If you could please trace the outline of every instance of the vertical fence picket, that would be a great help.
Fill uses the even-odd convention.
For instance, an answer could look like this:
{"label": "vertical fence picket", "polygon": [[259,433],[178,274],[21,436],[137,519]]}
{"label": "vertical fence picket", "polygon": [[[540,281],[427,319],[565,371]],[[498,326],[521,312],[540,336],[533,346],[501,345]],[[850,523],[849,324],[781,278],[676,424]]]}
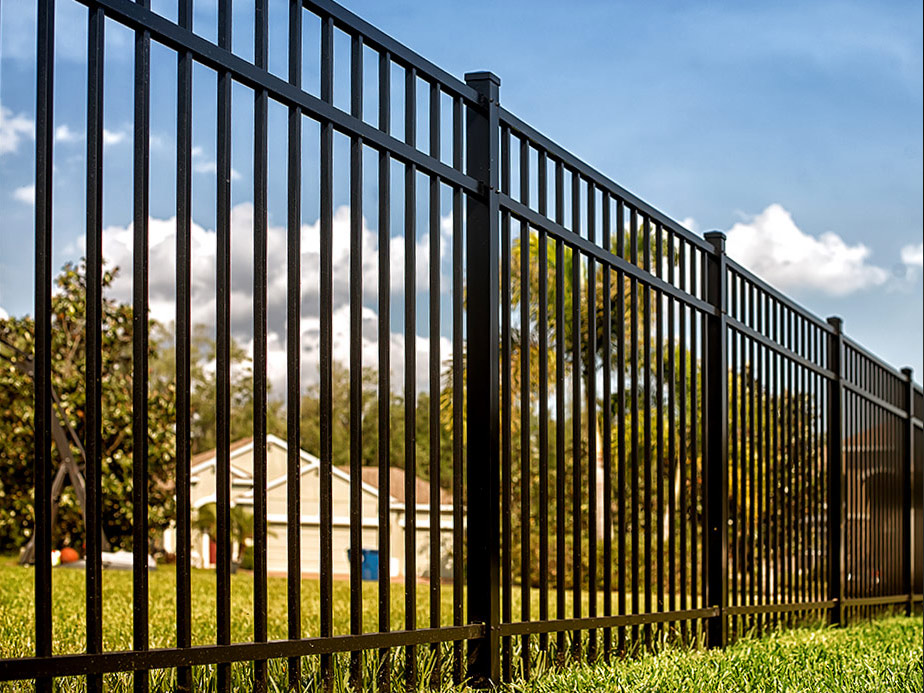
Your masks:
{"label": "vertical fence picket", "polygon": [[[132,367],[132,468],[133,626],[133,650],[140,651],[147,650],[149,633],[148,614],[149,583],[148,578],[148,407],[148,279],[149,169],[150,109],[150,33],[145,29],[138,29],[134,38],[134,85],[133,114],[134,122],[132,186],[133,196]],[[135,693],[148,690],[149,683],[147,670],[136,670],[134,676]],[[145,0],[141,4],[147,9],[149,5]]]}
{"label": "vertical fence picket", "polygon": [[[54,119],[55,0],[43,0],[37,4],[37,54],[38,68],[36,74],[34,287],[35,319],[33,365],[34,395],[34,537],[34,598],[35,654],[38,658],[52,655],[52,579],[51,564],[53,508],[51,496],[52,355],[52,206]],[[52,678],[39,675],[35,682],[36,691],[52,691]]]}
{"label": "vertical fence picket", "polygon": [[903,558],[900,562],[901,578],[901,592],[906,595],[905,614],[911,616],[913,606],[913,593],[914,551],[913,540],[915,519],[912,501],[913,485],[913,469],[915,457],[914,424],[914,409],[915,391],[913,377],[913,371],[909,366],[901,370],[906,381],[904,385],[907,416],[901,424],[904,440],[897,445],[899,452],[902,492],[902,521],[896,529],[896,534],[900,539],[900,551]]}
{"label": "vertical fence picket", "polygon": [[[287,287],[286,318],[286,517],[288,638],[301,638],[302,605],[301,600],[301,464],[300,453],[301,353],[301,193],[302,111],[296,106],[290,106],[287,113],[286,275]],[[321,376],[320,523],[321,542],[320,630],[322,635],[331,635],[329,574],[332,570],[330,555],[330,367],[325,365],[330,357],[331,249],[332,143],[332,129],[329,123],[321,123],[320,205],[321,209],[320,286]],[[302,77],[302,2],[290,0],[288,10],[288,35],[287,76],[289,85],[300,88]],[[328,19],[322,23],[322,97],[332,98],[333,23]],[[302,671],[300,657],[291,657],[287,659],[288,686],[291,691],[301,685]],[[330,680],[329,659],[321,655],[321,675],[326,686]]]}
{"label": "vertical fence picket", "polygon": [[[86,583],[86,650],[89,655],[102,652],[102,464],[102,349],[103,273],[102,221],[103,211],[102,189],[105,17],[100,7],[89,10],[88,37],[86,227],[86,393],[85,466],[86,506],[83,511],[86,522],[85,573]],[[102,691],[102,676],[96,675],[87,677],[87,691]]]}
{"label": "vertical fence picket", "polygon": [[[254,130],[253,175],[254,210],[253,235],[254,254],[253,285],[253,331],[254,339],[253,354],[254,370],[253,374],[254,404],[253,437],[254,502],[253,509],[253,591],[254,640],[261,643],[267,640],[267,456],[267,315],[267,199],[268,93],[264,88],[254,92]],[[257,0],[255,4],[254,25],[254,55],[256,66],[266,69],[268,58],[268,11],[267,0]],[[253,662],[253,687],[259,693],[265,693],[268,687],[266,659]]]}
{"label": "vertical fence picket", "polygon": [[[191,231],[192,219],[192,75],[193,58],[190,50],[177,53],[176,178],[176,375],[177,382],[176,426],[176,528],[177,532],[176,625],[177,648],[188,648],[191,644],[192,622],[191,569],[191,524],[190,461],[192,452],[190,378],[191,365],[192,253]],[[192,28],[192,0],[182,0],[178,6],[178,25],[188,31]],[[186,692],[192,691],[192,669],[186,665],[177,668],[177,689]],[[258,541],[260,525],[255,522],[255,540]]]}
{"label": "vertical fence picket", "polygon": [[[216,238],[218,247],[216,257],[216,528],[217,535],[216,568],[216,618],[217,641],[219,645],[231,644],[231,520],[230,516],[231,490],[230,454],[231,418],[231,201],[231,76],[228,71],[220,71],[217,77],[216,170]],[[231,50],[231,0],[220,0],[218,7],[218,43],[222,49]],[[229,663],[219,663],[217,667],[217,691],[222,692],[231,690],[231,667]]]}
{"label": "vertical fence picket", "polygon": [[[378,545],[379,555],[378,578],[378,620],[380,633],[391,630],[391,536],[390,527],[391,505],[391,457],[390,453],[391,433],[391,384],[390,380],[391,358],[391,218],[391,156],[387,149],[379,151],[378,184],[378,363],[378,446],[377,453],[378,475]],[[387,135],[391,128],[391,57],[389,51],[379,53],[378,128]],[[391,651],[386,648],[379,648],[378,691],[385,693],[391,690]]]}
{"label": "vertical fence picket", "polygon": [[708,317],[706,340],[704,384],[706,388],[703,426],[706,432],[704,473],[705,511],[704,528],[705,534],[706,572],[704,600],[706,604],[718,606],[720,614],[709,621],[707,639],[709,647],[722,647],[726,646],[728,622],[725,612],[728,600],[728,464],[727,333],[726,317],[727,301],[727,274],[725,262],[725,235],[720,232],[710,232],[705,236],[716,252],[709,260],[708,273],[705,278],[707,298],[716,312]]}
{"label": "vertical fence picket", "polygon": [[[463,373],[463,293],[464,275],[463,220],[463,192],[455,186],[452,192],[452,423],[453,456],[452,469],[453,484],[452,491],[453,515],[453,625],[462,626],[464,618],[464,511],[464,430],[463,423],[465,395]],[[453,101],[453,119],[452,146],[453,166],[458,170],[463,170],[464,153],[463,148],[463,104],[458,96]],[[460,685],[464,675],[464,654],[462,641],[453,641],[453,685]]]}
{"label": "vertical fence picket", "polygon": [[[439,176],[429,176],[429,297],[429,406],[429,477],[430,481],[429,508],[429,562],[430,628],[438,628],[440,624],[440,523],[439,519],[440,499],[440,442],[439,429],[440,399],[438,395],[440,388],[440,268],[441,247],[440,228],[440,191],[441,181]],[[440,155],[440,90],[435,81],[430,84],[429,105],[429,155],[438,159]],[[430,687],[435,689],[440,687],[441,656],[438,644],[433,644],[430,649],[433,660]]]}
{"label": "vertical fence picket", "polygon": [[[362,540],[362,430],[363,426],[362,355],[363,237],[363,139],[355,136],[350,139],[350,319],[349,387],[350,409],[349,413],[350,429],[349,467],[350,471],[349,524],[350,538],[350,634],[359,634],[363,631]],[[361,121],[363,115],[363,38],[355,34],[351,39],[350,75],[351,115]],[[351,652],[349,680],[353,690],[360,691],[362,686],[361,652]]]}

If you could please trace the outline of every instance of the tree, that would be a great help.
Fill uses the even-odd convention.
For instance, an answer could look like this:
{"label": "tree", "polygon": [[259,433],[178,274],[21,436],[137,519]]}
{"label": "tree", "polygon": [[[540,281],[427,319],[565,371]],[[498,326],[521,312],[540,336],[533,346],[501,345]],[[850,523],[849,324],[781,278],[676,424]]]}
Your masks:
{"label": "tree", "polygon": [[[234,559],[237,563],[241,561],[247,540],[252,537],[254,528],[254,519],[252,513],[245,510],[243,506],[236,505],[229,509],[230,524],[229,528],[231,540],[237,544],[237,554]],[[191,522],[192,529],[207,536],[213,541],[217,541],[217,517],[216,504],[212,502],[200,506]]]}
{"label": "tree", "polygon": [[[216,341],[206,325],[198,324],[193,327],[190,337],[190,435],[191,452],[195,454],[214,449],[216,445],[216,409],[217,375],[215,367]],[[252,356],[232,337],[230,345],[230,440],[234,441],[252,434],[254,409]],[[155,335],[161,350],[161,356],[152,367],[163,378],[173,381],[175,377],[176,351],[173,325],[168,328],[158,326]],[[268,382],[266,414],[268,432],[285,437],[284,403],[274,396]]]}
{"label": "tree", "polygon": [[[131,548],[133,516],[132,498],[132,308],[107,297],[102,304],[102,458],[100,462],[102,493],[102,530],[114,548]],[[0,550],[12,550],[24,544],[34,530],[33,482],[33,382],[6,358],[0,361],[0,463],[5,471],[0,477]],[[52,385],[60,400],[57,412],[83,442],[86,438],[85,345],[86,290],[85,263],[64,265],[55,282],[57,289],[52,296]],[[157,340],[151,339],[148,346],[149,372],[147,405],[149,414],[148,445],[148,519],[152,539],[166,527],[174,513],[173,484],[175,445],[175,389],[173,378],[163,375],[156,366],[161,356]],[[82,516],[73,487],[67,483],[58,499],[58,512],[53,530],[53,545],[82,546],[85,536]],[[0,340],[14,348],[4,355],[17,359],[16,352],[30,354],[34,351],[34,320],[29,316],[0,319]],[[119,269],[104,271],[103,290],[110,287]],[[52,450],[51,465],[56,468],[60,461],[57,450]],[[82,461],[82,453],[72,445],[74,458]],[[152,334],[159,328],[152,320]]]}

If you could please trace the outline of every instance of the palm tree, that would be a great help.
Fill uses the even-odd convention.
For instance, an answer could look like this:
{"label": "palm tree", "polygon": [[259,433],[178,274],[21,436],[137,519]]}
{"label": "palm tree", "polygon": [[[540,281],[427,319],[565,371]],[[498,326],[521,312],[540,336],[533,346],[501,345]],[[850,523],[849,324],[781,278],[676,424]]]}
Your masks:
{"label": "palm tree", "polygon": [[[234,561],[240,563],[246,541],[253,535],[254,521],[252,513],[246,511],[243,506],[236,505],[230,509],[230,534],[232,541],[236,542],[238,547]],[[217,541],[217,526],[216,503],[206,503],[198,509],[196,517],[192,522],[192,528],[207,536],[214,541]]]}

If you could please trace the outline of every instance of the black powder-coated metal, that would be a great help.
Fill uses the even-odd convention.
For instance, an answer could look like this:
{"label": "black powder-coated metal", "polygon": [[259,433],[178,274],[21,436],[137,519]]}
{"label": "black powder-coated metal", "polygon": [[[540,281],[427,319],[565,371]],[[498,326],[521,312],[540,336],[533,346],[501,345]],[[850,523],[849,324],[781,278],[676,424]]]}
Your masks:
{"label": "black powder-coated metal", "polygon": [[[144,28],[138,28],[134,38],[134,68],[133,198],[132,371],[132,473],[133,621],[133,649],[143,650],[148,648],[148,453],[148,414],[147,407],[148,385],[148,278],[149,274],[148,257],[150,103],[150,35]],[[148,690],[148,675],[146,671],[135,671],[134,688],[136,693]],[[216,420],[221,423],[221,406],[216,402]],[[220,373],[221,361],[219,353],[218,368]]]}
{"label": "black powder-coated metal", "polygon": [[[411,163],[405,166],[404,250],[405,260],[404,295],[405,329],[404,438],[405,504],[406,508],[415,508],[417,503],[415,482],[417,471],[416,446],[416,353],[417,309],[416,284],[417,280],[416,251],[417,168]],[[416,513],[408,512],[405,533],[405,629],[410,630],[416,629]],[[416,70],[412,67],[405,71],[405,143],[416,148],[416,107],[417,79]],[[416,650],[412,645],[405,649],[405,682],[409,689],[417,689],[417,667]]]}
{"label": "black powder-coated metal", "polygon": [[[530,536],[532,521],[530,507],[530,487],[533,481],[530,464],[530,426],[532,414],[530,403],[530,356],[531,346],[530,285],[531,237],[529,225],[521,220],[519,232],[519,268],[520,342],[519,346],[520,376],[519,400],[520,410],[520,544],[521,621],[530,621],[530,592],[532,585],[531,575]],[[520,199],[524,204],[529,204],[529,150],[527,141],[521,139],[519,157]],[[524,634],[521,644],[522,675],[528,679],[530,672],[529,636]]]}
{"label": "black powder-coated metal", "polygon": [[[588,491],[587,501],[588,579],[588,616],[592,618],[597,617],[597,485],[597,442],[596,438],[597,426],[596,367],[597,345],[597,304],[595,263],[593,258],[587,258],[587,342],[584,366],[588,375],[586,382],[587,429]],[[592,184],[587,184],[587,208],[586,237],[592,242],[596,242],[595,192]],[[593,662],[597,656],[597,630],[591,629],[588,635],[587,661]]]}
{"label": "black powder-coated metal", "polygon": [[499,207],[497,193],[498,181],[499,131],[498,110],[500,79],[489,73],[473,73],[466,76],[466,82],[484,98],[484,110],[467,109],[466,136],[466,172],[482,183],[481,197],[468,196],[466,227],[466,257],[470,278],[477,269],[482,281],[468,281],[467,314],[472,317],[467,324],[467,432],[466,482],[468,499],[478,498],[480,511],[467,516],[467,557],[468,621],[472,624],[484,624],[486,629],[481,639],[469,640],[468,675],[474,686],[489,686],[499,682],[500,563],[499,410],[498,348],[499,344],[499,305],[496,289],[499,285]]}
{"label": "black powder-coated metal", "polygon": [[901,538],[901,549],[902,559],[900,566],[896,566],[900,572],[901,592],[908,595],[908,602],[906,606],[906,615],[910,616],[912,612],[912,601],[914,565],[914,545],[913,541],[915,520],[912,501],[913,487],[913,466],[915,457],[914,412],[915,389],[912,368],[904,368],[902,372],[907,381],[904,388],[907,412],[905,420],[901,424],[901,439],[896,447],[902,451],[901,468],[902,510],[894,528],[895,534]]}
{"label": "black powder-coated metal", "polygon": [[[560,238],[555,243],[555,339],[556,459],[556,618],[565,619],[566,599],[565,573],[566,569],[566,542],[565,519],[566,515],[565,424],[565,296],[565,263],[564,244]],[[556,223],[562,226],[564,222],[564,170],[560,159],[555,166],[555,209]],[[563,666],[565,659],[565,631],[558,631],[556,640],[557,664]]]}
{"label": "black powder-coated metal", "polygon": [[[571,508],[572,512],[572,612],[574,618],[580,618],[582,614],[582,547],[581,488],[583,484],[582,465],[581,389],[582,381],[581,285],[581,257],[577,248],[571,248],[571,339],[572,431],[571,436],[572,484]],[[572,169],[571,174],[571,232],[579,237],[581,210],[580,179]],[[582,645],[582,633],[578,630],[573,630],[571,653],[575,661],[581,657]]]}
{"label": "black powder-coated metal", "polygon": [[[350,141],[350,337],[349,370],[350,374],[349,393],[350,449],[349,454],[350,476],[349,504],[350,526],[350,634],[362,633],[362,584],[361,575],[362,553],[362,412],[362,301],[363,282],[362,267],[362,227],[363,221],[362,186],[363,175],[362,158],[363,143],[361,138],[353,137]],[[351,116],[362,120],[363,110],[363,42],[361,37],[354,35],[351,40],[350,78]],[[350,684],[357,691],[362,686],[360,653],[353,652],[350,657]]]}
{"label": "black powder-coated metal", "polygon": [[[440,398],[434,394],[429,400],[429,476],[431,480],[428,504],[430,509],[429,524],[429,589],[430,605],[429,624],[432,629],[440,626],[440,522],[434,517],[439,518],[440,498]],[[440,227],[441,215],[440,192],[441,182],[438,176],[429,176],[429,279],[428,283],[429,323],[429,391],[437,394],[440,390],[440,307],[441,288],[440,276],[441,240]],[[440,90],[437,82],[431,82],[429,92],[429,156],[440,159]],[[432,690],[440,687],[441,654],[438,643],[430,647],[433,665],[429,684]]]}
{"label": "black powder-coated metal", "polygon": [[[46,657],[52,654],[52,577],[51,570],[52,530],[50,518],[52,504],[51,497],[52,340],[52,191],[53,180],[55,0],[43,0],[37,7],[37,49],[35,151],[34,344],[33,367],[34,371],[34,514],[35,520],[34,599],[35,657]],[[52,691],[52,678],[36,678],[35,687],[37,691]],[[35,669],[35,675],[47,674],[48,670]]]}
{"label": "black powder-coated metal", "polygon": [[[613,507],[612,488],[613,477],[612,458],[612,331],[613,327],[611,286],[612,272],[610,268],[602,266],[602,310],[603,328],[602,343],[603,391],[602,395],[603,415],[602,423],[603,487],[603,602],[604,616],[612,616],[613,564],[612,536],[613,524],[612,511]],[[602,194],[602,241],[604,249],[611,250],[611,202],[607,193]],[[603,634],[603,653],[604,661],[609,662],[612,654],[612,628],[606,627]],[[546,615],[539,620],[546,620]],[[617,325],[617,329],[621,329],[621,325]]]}
{"label": "black powder-coated metal", "polygon": [[715,253],[710,259],[706,281],[706,294],[717,310],[717,315],[710,318],[707,324],[704,384],[706,389],[704,407],[705,452],[704,481],[706,503],[704,521],[705,535],[704,547],[706,555],[705,602],[719,608],[720,614],[708,623],[707,644],[711,647],[722,647],[726,645],[728,623],[724,613],[728,603],[728,458],[728,379],[727,329],[725,318],[727,303],[727,275],[725,263],[725,235],[720,232],[710,232],[705,236],[715,249]]}
{"label": "black powder-coated metal", "polygon": [[[548,235],[544,230],[538,230],[538,260],[537,265],[538,299],[538,374],[539,380],[538,401],[538,461],[539,499],[538,517],[539,523],[539,621],[549,619],[549,543],[548,538],[549,516],[549,442],[548,438],[549,410],[549,397],[548,382],[549,378],[548,343],[549,334],[548,323],[549,318],[548,311]],[[541,214],[547,214],[548,173],[547,168],[547,157],[543,151],[538,154],[538,209]],[[545,653],[548,648],[548,634],[541,634],[538,647]]]}
{"label": "black powder-coated metal", "polygon": [[[452,372],[452,490],[453,512],[453,581],[452,618],[454,627],[462,625],[464,620],[464,582],[463,575],[465,538],[463,529],[464,517],[464,436],[463,419],[464,415],[463,348],[464,341],[463,328],[464,311],[463,302],[464,281],[463,210],[463,194],[459,188],[453,187],[452,194]],[[461,97],[455,96],[453,100],[453,132],[452,136],[453,168],[463,170],[463,105]],[[453,685],[460,685],[464,676],[464,656],[463,643],[453,641]]]}
{"label": "black powder-coated metal", "polygon": [[[85,470],[86,505],[84,515],[86,523],[86,559],[85,563],[86,605],[86,651],[92,655],[102,652],[102,522],[102,384],[103,238],[102,234],[103,212],[102,186],[103,142],[103,111],[105,19],[101,9],[90,9],[88,21],[87,114],[86,241],[86,412],[84,448],[86,453]],[[87,678],[87,691],[102,691],[102,676]]]}
{"label": "black powder-coated metal", "polygon": [[[176,370],[177,390],[176,419],[176,502],[177,512],[176,591],[176,628],[177,646],[183,648],[191,646],[192,617],[191,580],[191,509],[190,490],[191,422],[190,382],[191,356],[192,247],[191,239],[192,191],[192,77],[193,58],[190,51],[184,50],[177,53],[176,176]],[[178,25],[187,31],[192,28],[192,0],[182,0],[178,6]],[[188,667],[177,667],[177,690],[188,692],[192,690],[192,670]],[[255,504],[255,563],[258,559],[261,525]],[[259,346],[255,341],[254,364],[258,364]],[[255,616],[255,640],[259,632],[259,616]],[[255,423],[265,412],[257,413],[258,406],[255,400]],[[259,295],[255,294],[255,307],[259,306]],[[259,593],[259,585],[255,583],[255,593]]]}
{"label": "black powder-coated metal", "polygon": [[[269,72],[269,2],[254,0],[253,59],[232,52],[231,0],[219,1],[216,42],[193,32],[193,0],[180,0],[175,20],[152,12],[148,0],[79,0],[88,7],[86,197],[86,654],[52,655],[51,545],[57,486],[52,485],[52,188],[54,141],[54,2],[41,0],[36,24],[35,387],[35,657],[0,660],[0,681],[37,677],[36,690],[51,690],[54,676],[85,675],[88,690],[101,690],[104,673],[133,671],[135,690],[147,690],[149,669],[177,668],[176,688],[191,691],[194,666],[217,665],[217,689],[229,690],[232,662],[253,662],[253,688],[267,690],[268,659],[286,658],[290,688],[303,684],[302,657],[319,656],[322,688],[333,689],[337,653],[348,653],[350,685],[363,687],[363,651],[377,650],[377,690],[391,690],[394,648],[404,648],[405,687],[417,689],[420,648],[429,649],[431,688],[467,679],[478,688],[532,672],[531,639],[557,661],[628,653],[678,632],[683,643],[718,646],[747,632],[829,614],[833,624],[922,601],[913,589],[912,482],[918,475],[914,437],[922,426],[910,372],[900,372],[842,334],[839,320],[823,321],[724,255],[720,236],[697,237],[499,106],[499,79],[487,72],[458,80],[330,0],[289,0],[286,77]],[[133,282],[133,639],[129,652],[102,652],[103,374],[103,114],[105,25],[134,31]],[[151,42],[176,51],[176,648],[148,650],[148,240],[150,181]],[[194,63],[216,73],[216,444],[217,476],[216,644],[192,647],[191,412],[193,93]],[[230,451],[232,414],[231,209],[232,86],[253,90],[253,372],[254,547],[253,643],[231,643]],[[286,365],[287,641],[267,641],[267,499],[269,250],[270,100],[286,111]],[[349,414],[350,635],[334,635],[334,425],[335,227],[334,132],[349,142]],[[302,633],[301,503],[302,294],[318,297],[319,633]],[[403,464],[405,471],[404,631],[391,631],[391,470],[392,280],[403,281]],[[364,435],[377,435],[378,632],[364,633],[362,580]],[[371,295],[376,293],[378,374],[375,433],[364,433],[363,319]],[[440,478],[452,475],[452,626],[441,621]],[[417,625],[417,502],[429,505],[429,629]],[[368,150],[377,155],[377,263],[365,259],[363,160]],[[317,268],[303,267],[302,184],[316,180],[319,206]],[[392,277],[393,162],[403,169],[403,273]],[[350,42],[348,107],[335,102],[334,45],[337,32]],[[418,309],[426,301],[428,362],[424,387],[417,382]],[[302,87],[302,67],[312,39],[320,52],[318,96]],[[403,72],[403,132],[392,135],[392,74]],[[318,125],[317,180],[301,148],[304,122]],[[418,218],[426,218],[427,286],[417,287]],[[376,124],[364,119],[364,96],[377,102]],[[305,16],[319,22],[319,40],[302,33]],[[416,478],[430,477],[429,497],[417,499]],[[417,93],[429,89],[428,113],[418,115]],[[418,416],[428,420],[428,440],[417,441]],[[442,666],[443,643],[451,643],[452,666]],[[301,286],[304,270],[316,272],[316,286]],[[418,390],[428,390],[429,405],[418,413]],[[366,264],[376,264],[377,286],[369,286]],[[419,120],[426,120],[427,142],[417,142]],[[417,199],[421,175],[428,179],[428,196]],[[417,443],[428,444],[428,461],[418,459]],[[445,305],[451,310],[451,329],[441,321]],[[379,69],[362,70],[370,52]],[[538,613],[530,606],[538,583]]]}
{"label": "black powder-coated metal", "polygon": [[[501,372],[500,382],[501,412],[501,548],[502,554],[501,617],[504,622],[512,622],[512,580],[513,574],[512,551],[512,381],[513,372],[511,322],[511,261],[510,216],[502,211],[500,233],[501,252],[500,298],[503,309],[500,320]],[[510,133],[502,127],[500,145],[500,185],[503,192],[510,194]],[[512,669],[511,657],[512,647],[511,638],[502,639],[502,677],[505,682],[510,682]]]}
{"label": "black powder-coated metal", "polygon": [[[628,568],[626,530],[626,424],[625,420],[626,406],[626,384],[625,325],[620,323],[617,327],[617,418],[618,448],[617,473],[617,518],[619,570],[617,583],[618,595],[618,615],[625,615],[627,607],[626,593]],[[625,210],[622,200],[616,200],[616,232],[617,244],[616,253],[621,259],[625,253]],[[617,270],[616,278],[617,284],[616,302],[620,315],[625,315],[625,283],[626,277],[624,272]],[[624,627],[620,627],[617,632],[617,653],[622,657],[626,651],[626,632]]]}
{"label": "black powder-coated metal", "polygon": [[[332,633],[333,611],[333,553],[332,530],[333,515],[332,498],[333,414],[332,410],[333,388],[332,378],[333,324],[332,308],[333,278],[332,255],[333,249],[333,125],[330,121],[322,121],[320,131],[320,281],[320,455],[319,477],[320,563],[321,572],[320,589],[320,637],[329,637]],[[325,16],[321,21],[321,100],[330,105],[333,100],[333,20]],[[330,655],[322,655],[320,662],[322,684],[329,690],[332,686],[333,678]],[[297,12],[301,4],[296,0],[291,0],[290,13]],[[291,659],[288,665],[294,672],[299,663]],[[290,630],[300,626],[290,624]],[[290,19],[290,31],[294,21]]]}
{"label": "black powder-coated metal", "polygon": [[[254,411],[253,420],[253,467],[254,489],[253,519],[254,591],[254,642],[267,642],[267,481],[267,419],[266,412],[268,383],[267,330],[267,198],[268,94],[265,89],[254,90],[254,131],[253,176],[254,211],[253,233],[254,259],[253,282],[253,364]],[[267,0],[256,0],[254,17],[254,57],[256,66],[266,69],[268,61],[268,13]],[[253,684],[255,692],[264,693],[268,688],[266,660],[255,660],[253,666]]]}
{"label": "black powder-coated metal", "polygon": [[[231,165],[231,75],[226,71],[219,71],[217,76],[216,179],[216,239],[217,243],[216,266],[216,528],[216,614],[217,645],[230,644],[231,622],[231,559],[230,512],[231,374]],[[218,42],[220,47],[229,51],[231,47],[231,0],[220,0],[218,7]],[[220,662],[217,666],[217,688],[219,692],[230,691],[231,665]]]}
{"label": "black powder-coated metal", "polygon": [[53,671],[56,677],[75,676],[187,666],[198,666],[275,658],[294,658],[357,651],[463,640],[471,642],[486,637],[486,626],[480,622],[459,627],[442,627],[438,629],[416,629],[412,631],[392,631],[388,633],[370,633],[324,637],[310,637],[293,640],[276,640],[265,643],[244,642],[225,645],[201,645],[184,648],[160,648],[144,650],[110,651],[95,656],[86,653],[28,658],[0,659],[0,682],[33,678],[38,671],[43,674]]}
{"label": "black powder-coated metal", "polygon": [[[300,453],[301,349],[301,198],[302,110],[296,105],[289,105],[287,113],[287,179],[286,252],[287,274],[286,331],[286,516],[288,638],[301,638],[301,464]],[[321,267],[321,409],[320,530],[321,540],[320,633],[322,637],[330,635],[331,588],[327,577],[330,573],[330,512],[330,370],[323,355],[330,355],[330,325],[331,277],[330,258],[332,174],[332,130],[329,124],[322,124],[321,133]],[[301,84],[302,10],[299,0],[290,0],[288,16],[288,83],[298,89]],[[322,27],[322,99],[329,102],[332,97],[332,27],[325,21]],[[291,657],[287,663],[289,689],[294,688],[301,677],[301,660]],[[322,678],[329,680],[329,663],[322,657]]]}
{"label": "black powder-coated metal", "polygon": [[[391,508],[390,457],[391,424],[390,409],[391,385],[390,377],[391,363],[390,337],[391,333],[391,268],[390,241],[391,159],[387,149],[379,152],[378,183],[378,331],[378,448],[377,452],[379,500],[378,509],[378,542],[379,556],[378,587],[379,603],[378,614],[379,632],[391,631],[391,551],[390,512]],[[379,84],[378,97],[379,101],[378,124],[380,130],[388,135],[391,125],[391,55],[387,52],[380,53],[378,74]],[[387,648],[379,649],[379,667],[378,690],[385,692],[390,691],[391,677],[391,653]]]}

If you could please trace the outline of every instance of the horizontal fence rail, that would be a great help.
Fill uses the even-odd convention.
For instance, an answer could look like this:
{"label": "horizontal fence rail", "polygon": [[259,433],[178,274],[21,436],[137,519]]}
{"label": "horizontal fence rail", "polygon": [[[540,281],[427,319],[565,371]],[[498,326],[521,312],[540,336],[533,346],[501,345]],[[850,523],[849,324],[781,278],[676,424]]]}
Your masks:
{"label": "horizontal fence rail", "polygon": [[[907,612],[922,601],[924,394],[909,370],[897,371],[844,335],[839,318],[820,319],[726,256],[723,234],[695,235],[502,108],[498,77],[478,71],[460,81],[330,0],[248,3],[252,25],[239,27],[231,0],[218,0],[213,39],[194,15],[193,0],[179,0],[175,17],[130,0],[37,0],[34,325],[28,352],[19,352],[34,387],[34,538],[22,556],[34,565],[33,652],[0,650],[0,682],[30,679],[49,692],[58,677],[84,677],[87,690],[101,690],[125,673],[139,691],[150,689],[156,670],[171,670],[159,683],[178,690],[298,687],[308,680],[329,691],[340,678],[355,690],[498,684],[574,661],[607,661],[668,644],[719,647],[752,633],[814,620],[839,624],[897,608]],[[131,639],[113,650],[104,618],[105,478],[108,374],[103,196],[116,190],[103,174],[108,51],[131,62],[131,175],[123,191],[131,221],[131,418],[121,449],[130,461],[131,549]],[[58,418],[53,278],[56,32],[65,3],[76,3],[86,16],[86,251],[82,419],[69,440]],[[176,573],[169,636],[163,636],[148,559],[157,531],[151,520],[156,415],[149,404],[158,374],[149,360],[160,338],[149,320],[154,272],[152,194],[173,195],[172,421],[176,438],[168,464]],[[55,502],[79,447],[85,546],[85,622],[80,651],[59,646],[53,606]],[[214,556],[200,546],[202,451],[194,433],[199,302],[212,310]],[[175,98],[169,114],[174,162],[164,178],[151,154],[164,74]],[[214,271],[205,296],[196,231],[204,197],[212,203]],[[237,343],[242,331],[250,344],[248,442],[237,441],[240,401]],[[237,506],[252,509],[252,573],[234,575]],[[198,561],[210,566],[208,636],[198,624]],[[201,154],[205,140],[215,159],[202,186]],[[244,242],[234,200],[249,199]],[[367,570],[363,551],[375,547],[378,568]],[[285,623],[274,620],[274,599],[285,602]],[[237,627],[240,607],[248,610],[246,635]],[[239,495],[243,476],[253,491]]]}

